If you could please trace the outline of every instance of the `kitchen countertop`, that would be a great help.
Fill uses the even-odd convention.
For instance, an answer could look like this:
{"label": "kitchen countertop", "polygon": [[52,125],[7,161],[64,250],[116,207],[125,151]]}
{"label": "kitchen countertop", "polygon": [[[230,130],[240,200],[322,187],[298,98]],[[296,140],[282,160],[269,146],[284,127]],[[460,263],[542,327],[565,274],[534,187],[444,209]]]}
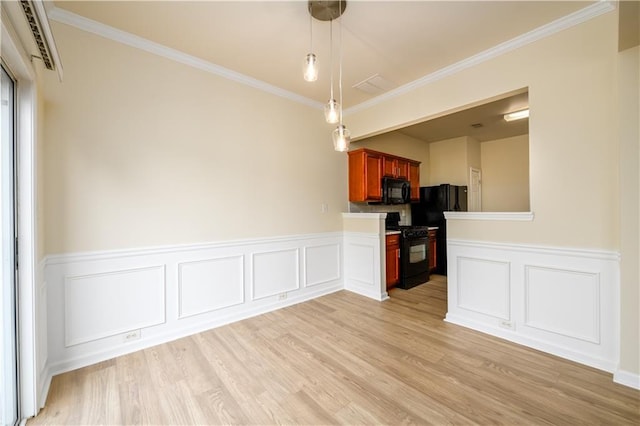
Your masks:
{"label": "kitchen countertop", "polygon": [[401,232],[402,231],[394,230],[389,230],[385,232],[385,235],[391,235],[400,234]]}

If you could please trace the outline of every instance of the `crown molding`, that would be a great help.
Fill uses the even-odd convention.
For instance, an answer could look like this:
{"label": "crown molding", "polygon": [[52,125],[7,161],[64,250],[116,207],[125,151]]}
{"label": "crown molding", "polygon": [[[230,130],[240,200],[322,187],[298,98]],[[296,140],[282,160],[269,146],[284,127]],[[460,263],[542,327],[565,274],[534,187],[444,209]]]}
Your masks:
{"label": "crown molding", "polygon": [[[53,7],[48,14],[50,19],[100,36],[210,73],[316,109],[323,109],[322,103],[283,89],[185,53],[165,46],[59,8]],[[369,108],[479,64],[521,47],[582,23],[616,9],[616,0],[601,0],[596,3],[531,31],[413,81],[381,95],[344,110],[343,114],[348,115]]]}
{"label": "crown molding", "polygon": [[297,94],[215,64],[166,46],[81,16],[54,6],[48,13],[50,19],[105,38],[117,42],[190,66],[201,70],[248,86],[316,109],[323,109],[323,104]]}
{"label": "crown molding", "polygon": [[528,32],[470,57],[441,69],[369,100],[344,110],[342,114],[347,115],[364,110],[414,90],[418,88],[442,79],[479,64],[564,30],[580,24],[601,15],[615,10],[617,2],[610,0],[600,0],[598,2]]}

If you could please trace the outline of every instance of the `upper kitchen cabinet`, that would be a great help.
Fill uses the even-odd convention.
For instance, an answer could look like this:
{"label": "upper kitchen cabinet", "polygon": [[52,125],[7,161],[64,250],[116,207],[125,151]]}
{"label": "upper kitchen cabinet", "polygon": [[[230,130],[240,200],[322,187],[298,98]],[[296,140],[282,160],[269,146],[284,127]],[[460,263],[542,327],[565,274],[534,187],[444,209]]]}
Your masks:
{"label": "upper kitchen cabinet", "polygon": [[409,172],[410,192],[410,197],[411,201],[420,201],[420,162],[409,162]]}
{"label": "upper kitchen cabinet", "polygon": [[382,189],[381,185],[383,166],[383,155],[374,151],[370,151],[363,149],[348,152],[349,162],[349,201],[353,202],[382,201]]}
{"label": "upper kitchen cabinet", "polygon": [[364,148],[348,152],[349,158],[349,202],[378,202],[382,200],[382,177],[392,177],[409,180],[411,188],[411,201],[419,201],[420,171],[419,172],[420,162]]}
{"label": "upper kitchen cabinet", "polygon": [[409,179],[409,161],[404,159],[389,156],[385,155],[383,158],[383,168],[384,176],[396,178]]}

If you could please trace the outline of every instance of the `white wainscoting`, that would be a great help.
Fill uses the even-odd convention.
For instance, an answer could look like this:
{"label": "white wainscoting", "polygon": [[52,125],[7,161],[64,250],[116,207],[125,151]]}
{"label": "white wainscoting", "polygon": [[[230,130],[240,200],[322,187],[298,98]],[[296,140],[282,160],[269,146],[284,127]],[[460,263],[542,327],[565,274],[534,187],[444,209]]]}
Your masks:
{"label": "white wainscoting", "polygon": [[344,283],[345,289],[379,301],[385,300],[389,297],[386,291],[385,261],[385,257],[380,254],[384,252],[384,235],[364,233],[346,232],[344,236],[345,258],[345,278]]}
{"label": "white wainscoting", "polygon": [[475,329],[610,372],[614,372],[618,361],[619,254],[611,252],[481,242],[449,239],[447,243],[448,265],[448,306],[447,321]]}
{"label": "white wainscoting", "polygon": [[41,311],[47,318],[48,341],[45,366],[41,369],[44,384],[54,375],[147,347],[209,329],[343,289],[343,271],[342,258],[343,234],[339,232],[255,240],[119,251],[52,256],[46,258],[40,295],[48,299]]}

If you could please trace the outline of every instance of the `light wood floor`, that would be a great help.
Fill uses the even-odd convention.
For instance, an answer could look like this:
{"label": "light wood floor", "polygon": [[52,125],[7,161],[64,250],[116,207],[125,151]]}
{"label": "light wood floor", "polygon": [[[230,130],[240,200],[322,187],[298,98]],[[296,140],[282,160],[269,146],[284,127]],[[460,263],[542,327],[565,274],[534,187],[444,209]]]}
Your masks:
{"label": "light wood floor", "polygon": [[436,277],[430,282],[407,291],[392,289],[391,300],[381,303],[344,291],[54,377],[45,409],[27,424],[316,424],[504,424],[607,425],[640,424],[640,392],[613,383],[611,375],[442,321],[447,307],[445,277]]}

